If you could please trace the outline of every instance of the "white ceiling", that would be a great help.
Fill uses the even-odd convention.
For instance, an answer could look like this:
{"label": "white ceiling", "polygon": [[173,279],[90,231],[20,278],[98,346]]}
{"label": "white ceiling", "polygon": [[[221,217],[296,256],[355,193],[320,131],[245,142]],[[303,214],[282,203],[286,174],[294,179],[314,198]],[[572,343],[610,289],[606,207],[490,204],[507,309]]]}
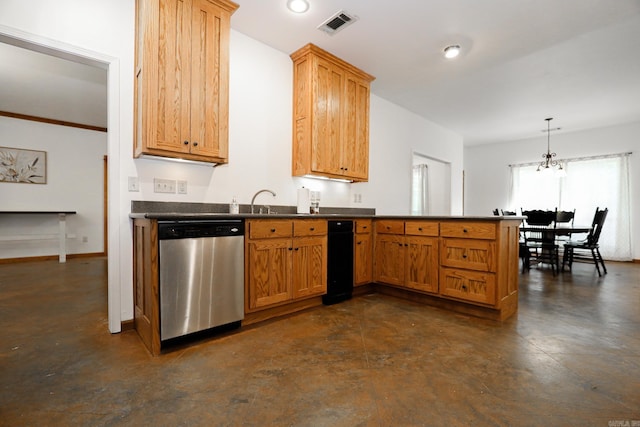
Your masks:
{"label": "white ceiling", "polygon": [[[286,10],[286,0],[234,0],[241,6],[232,17],[232,28],[287,54],[310,41],[377,77],[372,86],[373,93],[462,135],[466,145],[500,142],[540,136],[540,131],[546,128],[545,118],[554,117],[553,126],[568,132],[623,123],[640,121],[640,0],[397,0],[393,2],[377,0],[309,0],[310,10],[301,16]],[[0,109],[106,127],[106,76],[103,70],[59,60],[44,66],[37,66],[35,56],[8,60],[11,46],[0,45]],[[354,23],[331,37],[315,28],[340,9],[360,18]],[[445,60],[441,52],[448,44],[461,44],[463,53],[455,60]]]}

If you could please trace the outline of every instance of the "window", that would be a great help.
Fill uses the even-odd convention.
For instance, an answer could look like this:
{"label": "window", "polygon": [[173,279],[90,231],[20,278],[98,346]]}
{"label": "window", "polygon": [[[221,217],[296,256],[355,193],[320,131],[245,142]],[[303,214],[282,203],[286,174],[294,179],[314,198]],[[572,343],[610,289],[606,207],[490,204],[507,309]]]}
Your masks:
{"label": "window", "polygon": [[[537,164],[511,165],[511,190],[510,207],[520,214],[520,209],[545,209],[576,210],[574,224],[579,225],[590,225],[594,215],[596,207],[609,209],[600,240],[600,247],[604,258],[612,260],[632,260],[630,233],[629,153],[625,154],[576,159],[563,160],[567,176],[559,178],[552,173],[536,172]],[[580,239],[582,235],[575,235],[573,239]]]}

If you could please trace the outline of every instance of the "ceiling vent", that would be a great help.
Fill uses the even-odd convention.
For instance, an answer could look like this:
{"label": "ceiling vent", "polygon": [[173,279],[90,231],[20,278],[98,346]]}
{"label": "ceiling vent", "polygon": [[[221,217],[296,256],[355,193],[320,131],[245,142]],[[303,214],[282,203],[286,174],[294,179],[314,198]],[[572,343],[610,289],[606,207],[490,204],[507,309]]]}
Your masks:
{"label": "ceiling vent", "polygon": [[317,28],[322,31],[330,35],[334,35],[334,34],[358,20],[356,16],[349,14],[343,10],[341,10],[329,18],[325,21],[319,26]]}

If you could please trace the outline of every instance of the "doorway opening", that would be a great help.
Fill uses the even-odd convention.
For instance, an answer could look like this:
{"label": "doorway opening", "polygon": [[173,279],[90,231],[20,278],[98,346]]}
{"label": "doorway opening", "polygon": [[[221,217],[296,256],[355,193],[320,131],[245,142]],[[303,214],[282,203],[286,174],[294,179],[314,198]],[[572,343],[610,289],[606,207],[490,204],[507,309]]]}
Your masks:
{"label": "doorway opening", "polygon": [[[106,92],[107,104],[107,156],[112,159],[119,159],[119,59],[109,56],[33,34],[27,33],[10,27],[0,26],[0,42],[58,58],[80,63],[107,70],[107,88]],[[116,185],[106,187],[109,195],[105,199],[106,207],[104,220],[107,224],[107,239],[104,243],[104,249],[108,257],[107,261],[108,289],[108,311],[109,329],[111,333],[121,332],[121,309],[119,275],[120,277],[120,261],[117,255],[109,254],[108,249],[117,248],[119,239],[118,210],[119,191]],[[105,187],[109,179],[117,179],[119,172],[119,161],[108,162],[105,183]]]}
{"label": "doorway opening", "polygon": [[425,215],[450,215],[451,211],[451,164],[447,162],[414,152],[412,156],[411,202],[411,214],[420,216]]}

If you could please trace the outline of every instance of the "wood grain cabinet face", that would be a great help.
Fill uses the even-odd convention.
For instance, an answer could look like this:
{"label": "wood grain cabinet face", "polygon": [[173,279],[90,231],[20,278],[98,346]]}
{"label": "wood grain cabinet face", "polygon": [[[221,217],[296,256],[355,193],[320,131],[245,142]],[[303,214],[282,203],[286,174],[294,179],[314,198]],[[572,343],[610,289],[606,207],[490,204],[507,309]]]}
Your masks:
{"label": "wood grain cabinet face", "polygon": [[495,274],[493,273],[445,268],[441,268],[440,276],[441,280],[440,290],[442,295],[479,303],[492,305],[496,302],[495,293]]}
{"label": "wood grain cabinet face", "polygon": [[373,249],[372,220],[356,220],[354,242],[354,286],[369,284],[373,281]]}
{"label": "wood grain cabinet face", "polygon": [[227,0],[136,0],[136,44],[134,92],[135,128],[134,156],[138,157],[143,154],[222,163],[228,162],[228,78],[230,17],[239,5]]}
{"label": "wood grain cabinet face", "polygon": [[247,223],[249,232],[246,247],[246,296],[247,303],[245,310],[249,312],[296,300],[326,293],[327,247],[327,222],[323,220],[252,220]]}
{"label": "wood grain cabinet face", "polygon": [[294,78],[293,159],[292,172],[293,176],[315,175],[357,181],[368,181],[369,141],[369,112],[370,82],[375,78],[312,44],[308,44],[291,55],[294,65]]}
{"label": "wood grain cabinet face", "polygon": [[406,222],[394,220],[378,220],[376,224],[375,271],[375,281],[429,293],[438,293],[438,256],[439,246],[437,222]]}

